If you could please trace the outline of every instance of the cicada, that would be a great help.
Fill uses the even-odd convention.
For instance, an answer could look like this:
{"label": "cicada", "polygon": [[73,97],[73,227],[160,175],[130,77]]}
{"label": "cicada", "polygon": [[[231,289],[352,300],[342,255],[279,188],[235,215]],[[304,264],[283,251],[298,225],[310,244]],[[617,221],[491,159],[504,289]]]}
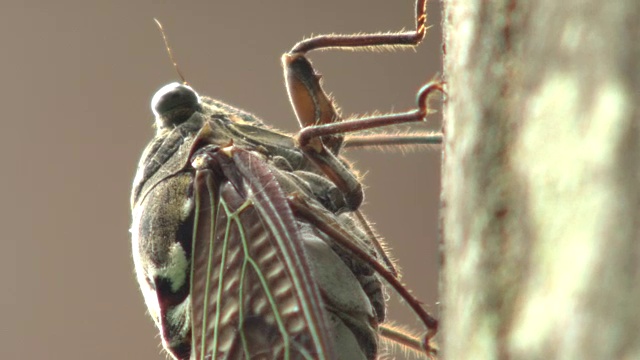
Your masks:
{"label": "cicada", "polygon": [[[282,58],[289,97],[302,130],[293,137],[275,130],[253,115],[219,101],[200,95],[187,84],[172,83],[159,90],[151,101],[157,133],[142,155],[134,182],[131,200],[133,222],[131,231],[136,274],[149,311],[160,332],[164,349],[176,359],[377,359],[381,336],[406,345],[429,357],[436,352],[430,343],[438,324],[398,280],[396,270],[359,210],[363,195],[359,177],[339,152],[346,146],[404,140],[365,136],[345,137],[346,133],[402,123],[423,121],[427,114],[426,98],[432,90],[441,90],[440,84],[431,83],[419,92],[417,109],[404,113],[344,121],[321,86],[320,79],[305,54],[314,49],[407,45],[417,45],[425,34],[426,0],[417,1],[416,31],[404,33],[320,36],[300,42]],[[385,324],[385,295],[382,279],[400,294],[428,328],[424,337],[414,337]],[[416,140],[437,143],[442,139],[437,135]]]}

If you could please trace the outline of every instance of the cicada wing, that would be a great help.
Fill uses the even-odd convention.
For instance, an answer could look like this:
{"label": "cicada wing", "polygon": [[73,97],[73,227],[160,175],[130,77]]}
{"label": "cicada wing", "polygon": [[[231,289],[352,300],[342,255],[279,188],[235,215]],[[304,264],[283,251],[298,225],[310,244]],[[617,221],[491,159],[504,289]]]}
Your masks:
{"label": "cicada wing", "polygon": [[261,159],[241,149],[235,149],[232,159],[219,151],[210,158],[220,160],[221,166],[215,160],[197,171],[194,183],[195,215],[192,249],[191,296],[192,316],[192,358],[200,360],[208,358],[223,359],[334,359],[332,340],[319,291],[304,253],[303,240],[282,189]]}

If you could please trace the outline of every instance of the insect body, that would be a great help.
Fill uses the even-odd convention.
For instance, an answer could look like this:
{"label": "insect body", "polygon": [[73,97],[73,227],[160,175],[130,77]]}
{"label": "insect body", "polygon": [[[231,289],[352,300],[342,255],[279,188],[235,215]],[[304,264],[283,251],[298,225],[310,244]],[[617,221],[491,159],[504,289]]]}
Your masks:
{"label": "insect body", "polygon": [[[315,48],[331,46],[364,46],[405,43],[410,35],[419,41],[424,31],[424,1],[418,1],[418,29],[415,33],[401,34],[318,37],[299,44],[283,58],[290,98],[303,130],[295,138],[272,130],[254,116],[212,99],[200,96],[187,85],[169,84],[155,94],[152,105],[156,120],[157,134],[142,154],[132,194],[134,260],[138,279],[149,311],[160,331],[165,349],[176,359],[375,359],[379,354],[379,334],[431,354],[433,350],[429,343],[437,324],[398,281],[394,269],[358,211],[362,198],[362,190],[357,177],[338,155],[343,143],[343,132],[424,119],[426,112],[426,95],[437,86],[426,87],[419,97],[420,110],[343,123],[304,53]],[[385,279],[403,296],[430,330],[422,343],[383,325],[385,318],[385,306],[381,278]]]}
{"label": "insect body", "polygon": [[[338,223],[351,224],[348,214],[336,215],[345,205],[336,186],[318,173],[290,138],[266,129],[252,116],[206,98],[200,98],[186,85],[172,84],[160,91],[155,102],[157,117],[158,135],[144,154],[134,192],[134,230],[134,246],[140,255],[136,265],[149,309],[161,330],[165,346],[178,358],[188,358],[193,336],[206,338],[208,329],[202,334],[191,334],[191,321],[216,325],[217,344],[207,344],[203,350],[239,354],[246,350],[254,356],[267,350],[252,348],[261,344],[288,358],[317,357],[316,349],[333,349],[332,345],[321,343],[330,340],[328,321],[338,322],[338,314],[349,313],[346,327],[352,326],[375,354],[375,331],[371,325],[371,318],[384,319],[384,304],[379,282],[367,265],[351,262],[351,268],[339,257],[348,258],[327,237],[307,221],[293,215],[289,208],[287,195],[293,195],[311,202]],[[335,319],[325,319],[324,311],[318,308],[323,301],[335,308]],[[335,297],[322,301],[318,285],[327,287],[325,294]],[[201,304],[189,296],[191,291],[207,293],[197,297]],[[328,266],[332,272],[319,272],[314,267]],[[189,265],[204,272],[189,274]],[[194,311],[196,306],[213,310],[209,312]],[[332,291],[335,286],[343,287],[343,292]],[[192,313],[203,317],[199,319],[191,318]],[[362,234],[354,239],[364,241]],[[275,338],[282,343],[275,347]],[[346,341],[345,336],[335,340]]]}

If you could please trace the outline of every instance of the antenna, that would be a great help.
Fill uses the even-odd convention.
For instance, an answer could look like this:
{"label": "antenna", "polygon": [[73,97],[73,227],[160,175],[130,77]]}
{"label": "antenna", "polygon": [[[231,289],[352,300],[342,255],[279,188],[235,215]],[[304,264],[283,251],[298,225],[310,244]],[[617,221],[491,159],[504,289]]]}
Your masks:
{"label": "antenna", "polygon": [[168,53],[170,60],[172,63],[177,73],[182,81],[184,85],[188,85],[188,83],[185,79],[178,66],[174,58],[173,53],[170,46],[164,30],[162,25],[159,20],[158,21],[155,17],[154,20],[159,28],[160,31],[162,35],[165,45],[165,47]]}

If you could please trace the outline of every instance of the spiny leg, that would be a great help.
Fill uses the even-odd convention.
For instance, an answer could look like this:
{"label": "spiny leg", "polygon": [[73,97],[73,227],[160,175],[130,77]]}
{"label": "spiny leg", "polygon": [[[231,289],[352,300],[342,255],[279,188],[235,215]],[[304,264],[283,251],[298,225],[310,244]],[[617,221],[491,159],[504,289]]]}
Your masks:
{"label": "spiny leg", "polygon": [[[311,63],[306,57],[306,53],[313,50],[332,48],[341,49],[363,48],[367,50],[387,46],[415,46],[423,39],[426,31],[426,0],[417,0],[416,5],[416,26],[414,31],[387,34],[327,35],[319,36],[299,42],[282,59],[289,98],[302,129],[298,135],[298,145],[308,156],[344,194],[345,202],[349,209],[355,211],[378,251],[382,255],[384,263],[394,276],[398,276],[396,270],[364,217],[357,210],[363,199],[362,187],[358,179],[337,156],[343,144],[344,133],[410,122],[422,121],[428,114],[427,97],[434,90],[442,90],[442,84],[434,82],[422,88],[418,95],[418,109],[407,113],[378,116],[356,120],[343,122],[332,100],[322,88],[320,82],[321,76],[316,73]],[[413,144],[426,142],[439,144],[442,140],[441,134],[431,135],[426,137],[382,135],[376,137],[362,136],[355,137],[356,142],[360,142],[361,146],[409,143]]]}
{"label": "spiny leg", "polygon": [[[292,50],[282,57],[287,87],[291,103],[302,128],[297,137],[299,146],[308,156],[336,185],[344,194],[347,205],[353,210],[357,210],[363,198],[361,186],[358,180],[336,156],[342,145],[344,133],[406,123],[423,121],[428,113],[427,97],[434,91],[444,92],[442,82],[430,82],[419,91],[417,100],[418,108],[409,112],[371,117],[343,122],[332,101],[322,88],[320,82],[321,77],[315,71],[306,56],[307,51],[329,48],[347,49],[357,47],[363,48],[381,46],[408,45],[415,46],[423,39],[426,29],[426,0],[418,0],[416,4],[416,30],[412,32],[389,34],[340,35],[325,35],[306,40],[296,44]],[[421,307],[419,303],[398,280],[396,271],[384,252],[379,250],[386,268],[360,249],[351,248],[351,242],[336,229],[318,217],[319,211],[310,211],[301,198],[291,200],[292,208],[302,216],[306,216],[325,232],[336,239],[360,258],[373,266],[379,274],[392,285],[416,313],[428,329],[422,341],[390,328],[383,328],[382,335],[410,347],[420,349],[430,356],[437,352],[431,345],[431,340],[437,331],[438,322]],[[439,134],[431,137],[428,141],[440,144],[443,137]],[[374,236],[374,244],[381,247]],[[364,220],[363,225],[368,229],[368,224]]]}
{"label": "spiny leg", "polygon": [[[363,199],[361,184],[352,172],[331,152],[323,145],[323,140],[332,136],[339,136],[341,142],[343,134],[351,132],[422,121],[428,115],[428,97],[432,92],[437,91],[444,93],[443,82],[431,82],[421,88],[417,96],[418,108],[408,112],[376,116],[341,122],[334,122],[304,127],[297,135],[298,145],[321,170],[332,180],[345,196],[346,204],[353,210],[357,210]],[[440,144],[442,140],[441,135],[435,135],[435,141]]]}
{"label": "spiny leg", "polygon": [[[420,89],[417,96],[417,109],[409,112],[369,117],[349,121],[310,126],[304,128],[297,134],[299,146],[304,149],[315,140],[317,142],[311,146],[318,146],[322,152],[316,153],[305,151],[311,158],[337,186],[345,195],[347,202],[356,195],[362,196],[362,192],[356,193],[345,192],[341,185],[353,179],[355,185],[360,186],[360,184],[350,171],[331,153],[327,151],[319,140],[332,135],[340,135],[351,132],[407,123],[423,121],[428,113],[428,96],[435,91],[444,93],[443,83],[435,81],[427,84]],[[397,272],[392,262],[386,255],[380,242],[375,235],[361,213],[354,208],[362,224],[369,234],[375,247],[382,254],[384,262],[393,274],[397,277]],[[436,144],[440,144],[442,140],[442,134],[433,134],[431,140]],[[393,141],[392,137],[386,137],[386,141]],[[334,161],[333,165],[328,161]],[[402,137],[397,138],[402,141]]]}
{"label": "spiny leg", "polygon": [[438,352],[437,344],[417,335],[408,330],[393,324],[388,325],[384,324],[379,326],[379,335],[393,343],[393,345],[398,346],[406,350],[412,350],[418,353],[427,355],[428,358],[433,360],[437,358]]}
{"label": "spiny leg", "polygon": [[[415,31],[383,34],[323,35],[299,42],[282,58],[287,88],[290,100],[302,129],[299,135],[299,146],[309,157],[336,185],[344,193],[348,208],[356,211],[363,199],[362,188],[356,176],[336,157],[342,145],[343,133],[413,121],[421,121],[426,113],[421,111],[382,116],[341,123],[342,120],[332,100],[321,87],[320,75],[316,73],[310,62],[306,57],[306,53],[313,50],[332,48],[341,49],[368,48],[402,46],[416,46],[423,38],[426,31],[426,0],[417,0],[416,5],[416,26]],[[339,124],[351,124],[344,127],[330,127]]]}
{"label": "spiny leg", "polygon": [[[342,34],[322,35],[301,41],[294,46],[291,51],[283,55],[282,59],[287,89],[291,102],[301,127],[338,122],[342,120],[331,99],[322,88],[320,82],[321,76],[316,73],[306,55],[309,51],[332,48],[345,50],[361,48],[365,50],[380,47],[409,46],[415,46],[423,39],[426,31],[426,0],[416,0],[416,27],[415,31],[380,34],[354,34],[348,35]],[[323,142],[336,153],[333,142],[340,142],[331,138],[323,138]]]}
{"label": "spiny leg", "polygon": [[401,46],[406,45],[411,46],[415,46],[423,39],[426,32],[426,22],[427,18],[426,9],[426,0],[416,0],[416,27],[415,31],[381,34],[323,35],[321,35],[297,43],[292,49],[289,54],[304,54],[310,51],[314,50],[330,48],[355,48],[360,47]]}
{"label": "spiny leg", "polygon": [[386,146],[417,146],[424,145],[428,146],[433,145],[439,145],[442,143],[443,137],[441,133],[429,132],[419,132],[421,133],[401,134],[386,134],[382,133],[378,134],[360,135],[350,136],[344,139],[343,148],[385,147]]}
{"label": "spiny leg", "polygon": [[[417,109],[402,113],[398,113],[361,118],[343,122],[309,126],[302,129],[297,136],[299,145],[303,148],[312,142],[316,138],[336,134],[340,134],[377,128],[423,121],[428,114],[428,96],[436,90],[444,94],[443,82],[430,82],[421,88],[417,95]],[[442,143],[442,136],[435,135],[432,140],[436,143]]]}
{"label": "spiny leg", "polygon": [[[413,132],[411,133],[395,134],[377,133],[361,135],[361,134],[350,136],[344,142],[343,147],[347,148],[364,147],[372,146],[376,147],[393,146],[418,145],[438,145],[442,144],[443,136],[442,132]],[[432,80],[419,89],[416,100],[417,106],[417,110],[398,115],[407,115],[408,118],[401,117],[397,123],[390,125],[395,125],[403,123],[426,121],[426,117],[430,114],[429,101],[432,92],[437,91],[446,97],[446,93],[444,89],[445,83],[440,80]],[[359,120],[368,119],[369,125],[363,126],[362,130],[386,126],[388,120],[376,120],[380,118],[384,118],[395,115],[391,114],[359,119]]]}
{"label": "spiny leg", "polygon": [[437,349],[432,345],[431,340],[436,334],[438,329],[438,321],[429,314],[422,306],[420,301],[412,295],[409,291],[391,271],[381,264],[367,252],[362,249],[340,228],[334,225],[333,221],[325,216],[323,212],[315,208],[311,202],[306,201],[304,195],[298,193],[288,196],[290,207],[296,215],[304,218],[333,239],[357,258],[371,266],[397,293],[409,306],[426,327],[427,331],[422,340],[414,338],[402,330],[383,326],[382,335],[396,342],[425,353],[429,356],[437,355]]}

